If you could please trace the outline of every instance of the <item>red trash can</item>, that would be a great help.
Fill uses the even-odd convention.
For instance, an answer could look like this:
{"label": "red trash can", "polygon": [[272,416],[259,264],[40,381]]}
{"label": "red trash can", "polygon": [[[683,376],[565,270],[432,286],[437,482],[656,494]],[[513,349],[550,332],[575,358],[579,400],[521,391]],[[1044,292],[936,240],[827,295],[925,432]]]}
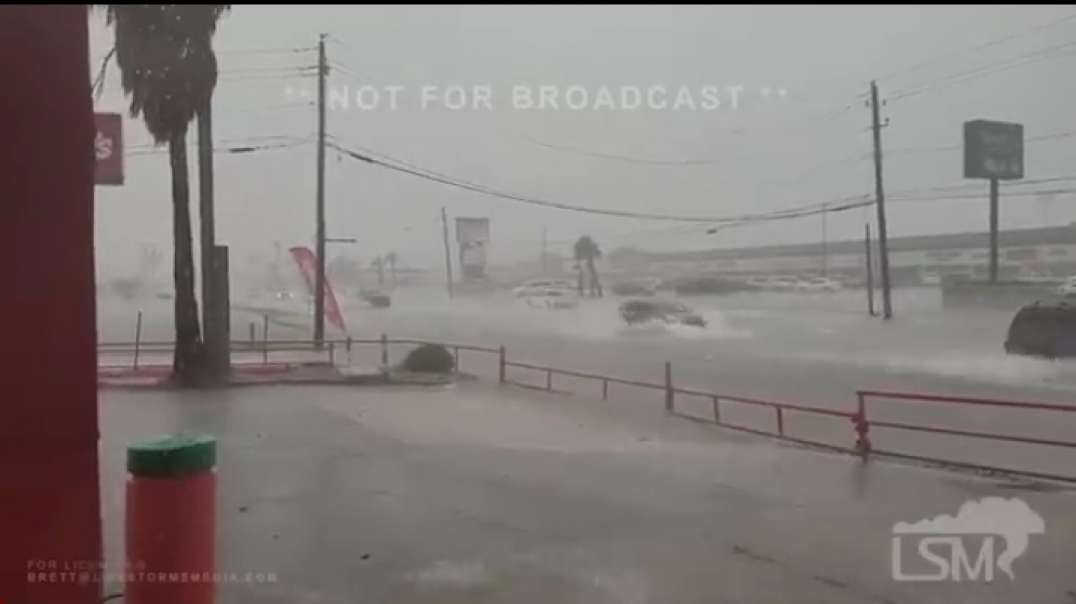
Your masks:
{"label": "red trash can", "polygon": [[127,604],[213,604],[216,591],[215,569],[216,463],[216,441],[212,436],[179,434],[165,436],[127,447],[128,476],[126,495],[126,576],[124,600]]}

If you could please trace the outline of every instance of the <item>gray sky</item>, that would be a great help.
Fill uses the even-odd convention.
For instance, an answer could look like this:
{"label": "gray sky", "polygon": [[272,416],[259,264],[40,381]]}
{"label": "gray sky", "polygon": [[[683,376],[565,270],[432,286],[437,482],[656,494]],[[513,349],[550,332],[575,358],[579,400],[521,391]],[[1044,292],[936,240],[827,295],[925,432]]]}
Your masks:
{"label": "gray sky", "polygon": [[[893,193],[962,183],[960,150],[928,150],[961,143],[961,122],[976,118],[1023,122],[1027,139],[1076,129],[1074,65],[1076,18],[1028,31],[1076,12],[1067,6],[901,6],[895,7],[791,6],[539,6],[244,6],[225,16],[215,41],[222,74],[213,105],[217,141],[284,135],[308,138],[316,131],[315,111],[298,94],[316,89],[312,77],[277,77],[270,69],[314,65],[314,52],[239,52],[312,47],[321,31],[331,35],[326,51],[335,68],[328,83],[335,95],[349,94],[349,107],[336,106],[328,115],[328,132],[348,145],[365,147],[441,173],[501,190],[594,208],[715,216],[762,212],[873,192],[868,109],[863,105],[870,78],[878,79],[890,125],[884,131],[886,187]],[[820,240],[823,222],[818,216],[704,234],[705,225],[687,226],[580,214],[532,207],[455,189],[354,161],[330,151],[327,156],[327,211],[330,236],[355,236],[361,243],[330,250],[365,259],[394,249],[407,265],[438,266],[441,253],[439,210],[446,205],[450,216],[489,216],[493,240],[489,261],[497,263],[536,256],[545,226],[553,251],[568,252],[571,240],[586,232],[608,251],[625,243],[653,249],[680,249]],[[253,255],[272,256],[274,240],[285,248],[313,241],[315,146],[309,143],[292,148],[216,157],[217,237],[233,247],[233,265]],[[132,270],[138,245],[151,242],[171,250],[167,154],[126,157],[127,185],[97,188],[98,261],[102,274]],[[703,86],[744,86],[735,109],[726,94],[717,110],[517,109],[512,104],[513,85],[535,90],[542,85],[618,91],[620,86],[687,88],[698,104]],[[891,203],[890,236],[985,229],[987,183],[979,182],[982,199]],[[1002,228],[1066,224],[1076,217],[1070,194],[1047,203],[1035,197],[1006,198],[1002,184]],[[1074,175],[1072,136],[1026,144],[1027,179]],[[439,102],[420,108],[422,86],[453,87],[490,86],[493,109],[449,110]],[[354,98],[362,85],[401,86],[397,108],[359,109]],[[830,239],[858,238],[873,208],[828,215]],[[93,72],[113,41],[101,12],[90,15]],[[112,67],[97,111],[126,111],[116,68]],[[150,140],[140,120],[124,120],[127,146]],[[696,161],[687,165],[660,165],[592,156],[616,155],[654,162]],[[899,98],[901,93],[941,81],[917,94]],[[972,71],[1011,64],[1011,69],[981,73]],[[534,140],[591,154],[536,145]]]}

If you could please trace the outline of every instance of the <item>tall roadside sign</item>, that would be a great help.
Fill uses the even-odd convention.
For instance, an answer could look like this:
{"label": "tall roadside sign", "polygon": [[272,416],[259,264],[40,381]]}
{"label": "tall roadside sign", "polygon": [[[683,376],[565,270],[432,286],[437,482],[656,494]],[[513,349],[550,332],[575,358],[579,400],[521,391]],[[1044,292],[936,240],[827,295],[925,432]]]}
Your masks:
{"label": "tall roadside sign", "polygon": [[124,185],[123,158],[122,119],[121,114],[113,113],[94,113],[94,119],[96,131],[94,143],[95,163],[95,185],[108,185],[115,186]]}
{"label": "tall roadside sign", "polygon": [[964,178],[988,179],[990,183],[989,250],[990,264],[989,268],[990,282],[995,284],[998,279],[998,184],[999,180],[1018,180],[1024,178],[1024,136],[1022,124],[982,120],[973,120],[964,123],[963,133],[964,143]]}

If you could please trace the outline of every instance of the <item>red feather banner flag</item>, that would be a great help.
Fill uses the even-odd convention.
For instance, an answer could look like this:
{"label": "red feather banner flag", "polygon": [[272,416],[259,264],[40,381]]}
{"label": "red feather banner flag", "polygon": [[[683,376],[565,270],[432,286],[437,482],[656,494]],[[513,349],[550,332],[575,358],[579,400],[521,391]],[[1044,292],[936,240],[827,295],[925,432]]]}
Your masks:
{"label": "red feather banner flag", "polygon": [[[315,291],[317,263],[315,254],[309,249],[305,247],[294,247],[289,250],[297,264],[310,292],[313,296]],[[347,332],[341,312],[327,276],[324,281],[325,317],[336,327],[346,334]]]}

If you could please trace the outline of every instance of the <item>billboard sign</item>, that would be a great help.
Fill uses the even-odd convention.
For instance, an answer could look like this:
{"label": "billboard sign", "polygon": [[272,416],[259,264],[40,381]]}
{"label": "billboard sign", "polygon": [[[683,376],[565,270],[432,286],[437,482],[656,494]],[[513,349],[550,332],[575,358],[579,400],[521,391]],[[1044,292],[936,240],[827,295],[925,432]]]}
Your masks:
{"label": "billboard sign", "polygon": [[1022,124],[980,120],[964,122],[964,178],[971,178],[1009,180],[1022,179],[1024,175],[1024,141]]}
{"label": "billboard sign", "polygon": [[489,218],[458,218],[456,220],[457,242],[459,246],[459,254],[463,277],[467,279],[481,279],[485,273],[487,247],[490,239]]}
{"label": "billboard sign", "polygon": [[124,181],[123,166],[122,115],[115,113],[95,113],[94,118],[96,131],[94,143],[95,163],[95,185],[122,185]]}

